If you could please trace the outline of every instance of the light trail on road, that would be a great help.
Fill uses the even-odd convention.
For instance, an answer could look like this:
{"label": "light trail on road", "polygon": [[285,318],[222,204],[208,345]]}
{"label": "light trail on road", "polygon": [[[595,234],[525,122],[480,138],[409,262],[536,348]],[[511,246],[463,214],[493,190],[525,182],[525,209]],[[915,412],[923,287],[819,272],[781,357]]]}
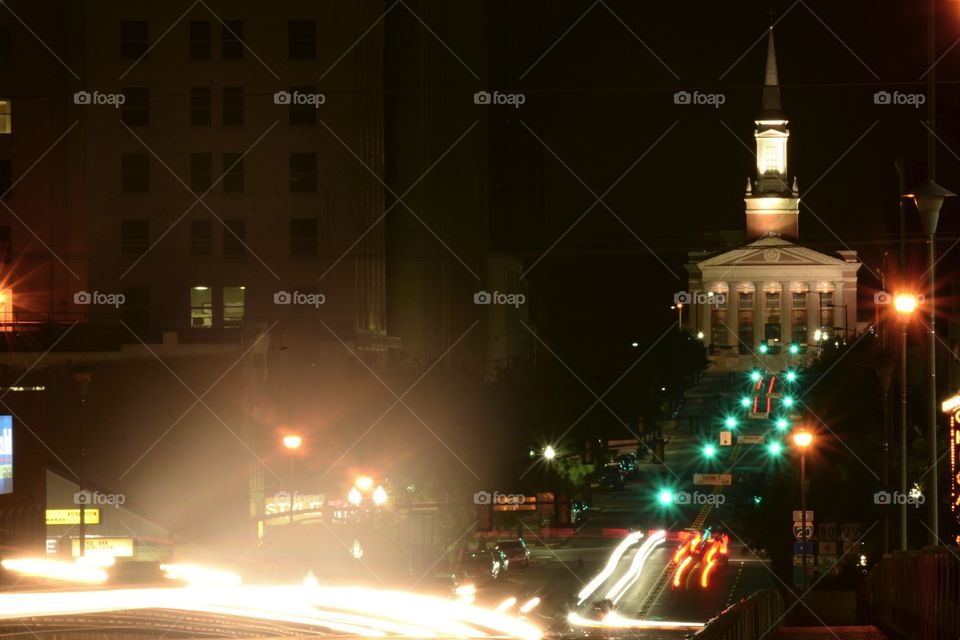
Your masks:
{"label": "light trail on road", "polygon": [[218,586],[124,589],[101,589],[69,592],[9,593],[0,595],[0,619],[93,614],[106,612],[151,609],[166,609],[317,626],[341,632],[370,637],[386,636],[475,638],[493,636],[506,636],[523,640],[539,640],[542,634],[540,628],[526,619],[442,598],[401,591],[389,591],[360,587],[288,586]]}

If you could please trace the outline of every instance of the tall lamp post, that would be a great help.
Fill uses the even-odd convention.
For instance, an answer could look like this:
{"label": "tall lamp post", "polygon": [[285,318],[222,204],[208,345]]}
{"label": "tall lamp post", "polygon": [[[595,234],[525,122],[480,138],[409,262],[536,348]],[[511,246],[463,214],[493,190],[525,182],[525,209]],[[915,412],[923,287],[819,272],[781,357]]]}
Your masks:
{"label": "tall lamp post", "polygon": [[806,430],[794,433],[793,438],[793,442],[800,452],[801,460],[800,470],[801,498],[801,535],[802,557],[802,581],[803,591],[806,592],[808,580],[807,571],[807,540],[806,529],[807,525],[806,510],[806,480],[805,461],[807,448],[812,444],[813,438],[812,434]]}
{"label": "tall lamp post", "polygon": [[[899,435],[900,448],[899,481],[899,493],[902,497],[907,495],[907,444],[906,440],[907,430],[907,326],[918,305],[918,300],[916,295],[908,293],[897,293],[894,297],[894,307],[897,314],[900,333],[900,408]],[[906,551],[908,546],[907,535],[907,506],[905,500],[901,499],[901,504],[898,503],[900,539],[900,551]]]}
{"label": "tall lamp post", "polygon": [[[85,472],[84,468],[85,448],[85,430],[87,393],[92,376],[90,371],[84,367],[73,370],[73,377],[80,385],[79,447],[78,482],[78,495],[85,496]],[[79,504],[78,555],[81,557],[85,556],[86,524],[85,516],[86,506],[85,500]]]}
{"label": "tall lamp post", "polygon": [[938,409],[936,383],[935,287],[935,270],[936,260],[935,235],[941,209],[945,199],[957,195],[928,179],[911,193],[904,196],[913,200],[920,214],[923,231],[927,236],[929,289],[929,298],[928,359],[928,427],[927,431],[929,466],[927,473],[931,475],[930,488],[927,493],[929,529],[929,545],[939,545],[937,449],[937,419]]}
{"label": "tall lamp post", "polygon": [[295,473],[296,453],[299,449],[302,443],[302,437],[295,434],[288,434],[283,437],[282,441],[289,454],[289,472],[290,494],[290,524],[294,522],[295,484]]}

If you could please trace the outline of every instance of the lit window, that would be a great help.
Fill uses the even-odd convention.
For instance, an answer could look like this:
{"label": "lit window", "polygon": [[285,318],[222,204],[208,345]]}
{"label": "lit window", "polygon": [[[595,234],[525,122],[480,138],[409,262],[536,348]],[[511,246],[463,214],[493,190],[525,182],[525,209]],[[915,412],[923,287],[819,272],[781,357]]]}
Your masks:
{"label": "lit window", "polygon": [[245,286],[238,286],[236,287],[224,287],[223,292],[223,324],[224,328],[241,328],[243,323],[245,309],[244,305],[245,295]]}
{"label": "lit window", "polygon": [[9,134],[12,132],[11,111],[11,101],[7,100],[0,100],[0,134]]}
{"label": "lit window", "polygon": [[771,174],[769,173],[780,174],[785,173],[785,139],[781,139],[761,140],[758,157],[760,175]]}
{"label": "lit window", "polygon": [[8,288],[0,290],[0,331],[5,332],[12,330],[14,321],[13,314],[13,290]]}
{"label": "lit window", "polygon": [[191,328],[213,328],[213,315],[212,292],[207,286],[196,286],[191,289],[190,295],[191,305]]}

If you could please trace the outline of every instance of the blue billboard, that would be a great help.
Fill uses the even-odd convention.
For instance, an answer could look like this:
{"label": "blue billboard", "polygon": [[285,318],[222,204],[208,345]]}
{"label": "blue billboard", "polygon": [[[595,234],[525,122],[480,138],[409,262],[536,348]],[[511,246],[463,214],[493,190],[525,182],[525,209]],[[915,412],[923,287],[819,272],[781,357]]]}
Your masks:
{"label": "blue billboard", "polygon": [[0,494],[7,494],[13,492],[13,440],[12,417],[9,415],[0,415]]}

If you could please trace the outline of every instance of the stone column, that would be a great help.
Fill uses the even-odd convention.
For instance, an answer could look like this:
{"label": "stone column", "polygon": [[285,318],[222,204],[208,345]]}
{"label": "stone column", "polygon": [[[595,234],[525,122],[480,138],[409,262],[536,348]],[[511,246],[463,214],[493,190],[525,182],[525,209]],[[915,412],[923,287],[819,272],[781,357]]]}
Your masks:
{"label": "stone column", "polygon": [[787,349],[792,342],[792,333],[793,329],[792,324],[793,319],[792,316],[793,307],[792,302],[792,293],[790,290],[790,282],[781,282],[781,344],[783,349]]}
{"label": "stone column", "polygon": [[707,303],[702,305],[698,305],[698,313],[700,314],[698,330],[703,332],[704,337],[703,341],[706,346],[710,347],[712,343],[712,333],[711,329],[712,321],[712,311],[715,307],[715,303],[711,302],[715,299],[715,296],[707,298]]}
{"label": "stone column", "polygon": [[763,282],[757,280],[754,284],[754,344],[749,347],[754,350],[763,341],[764,335],[764,301]]}
{"label": "stone column", "polygon": [[847,335],[847,310],[844,292],[844,284],[842,280],[834,282],[835,289],[833,298],[834,310],[834,324],[835,328],[842,329],[842,334],[846,339]]}
{"label": "stone column", "polygon": [[739,282],[728,282],[727,305],[727,327],[728,331],[727,342],[727,346],[731,347],[736,352],[739,347],[739,341],[738,337],[739,333],[739,304],[737,286],[738,288]]}
{"label": "stone column", "polygon": [[815,344],[815,333],[820,327],[819,298],[816,292],[816,281],[806,283],[808,291],[806,296],[807,320],[807,344]]}

